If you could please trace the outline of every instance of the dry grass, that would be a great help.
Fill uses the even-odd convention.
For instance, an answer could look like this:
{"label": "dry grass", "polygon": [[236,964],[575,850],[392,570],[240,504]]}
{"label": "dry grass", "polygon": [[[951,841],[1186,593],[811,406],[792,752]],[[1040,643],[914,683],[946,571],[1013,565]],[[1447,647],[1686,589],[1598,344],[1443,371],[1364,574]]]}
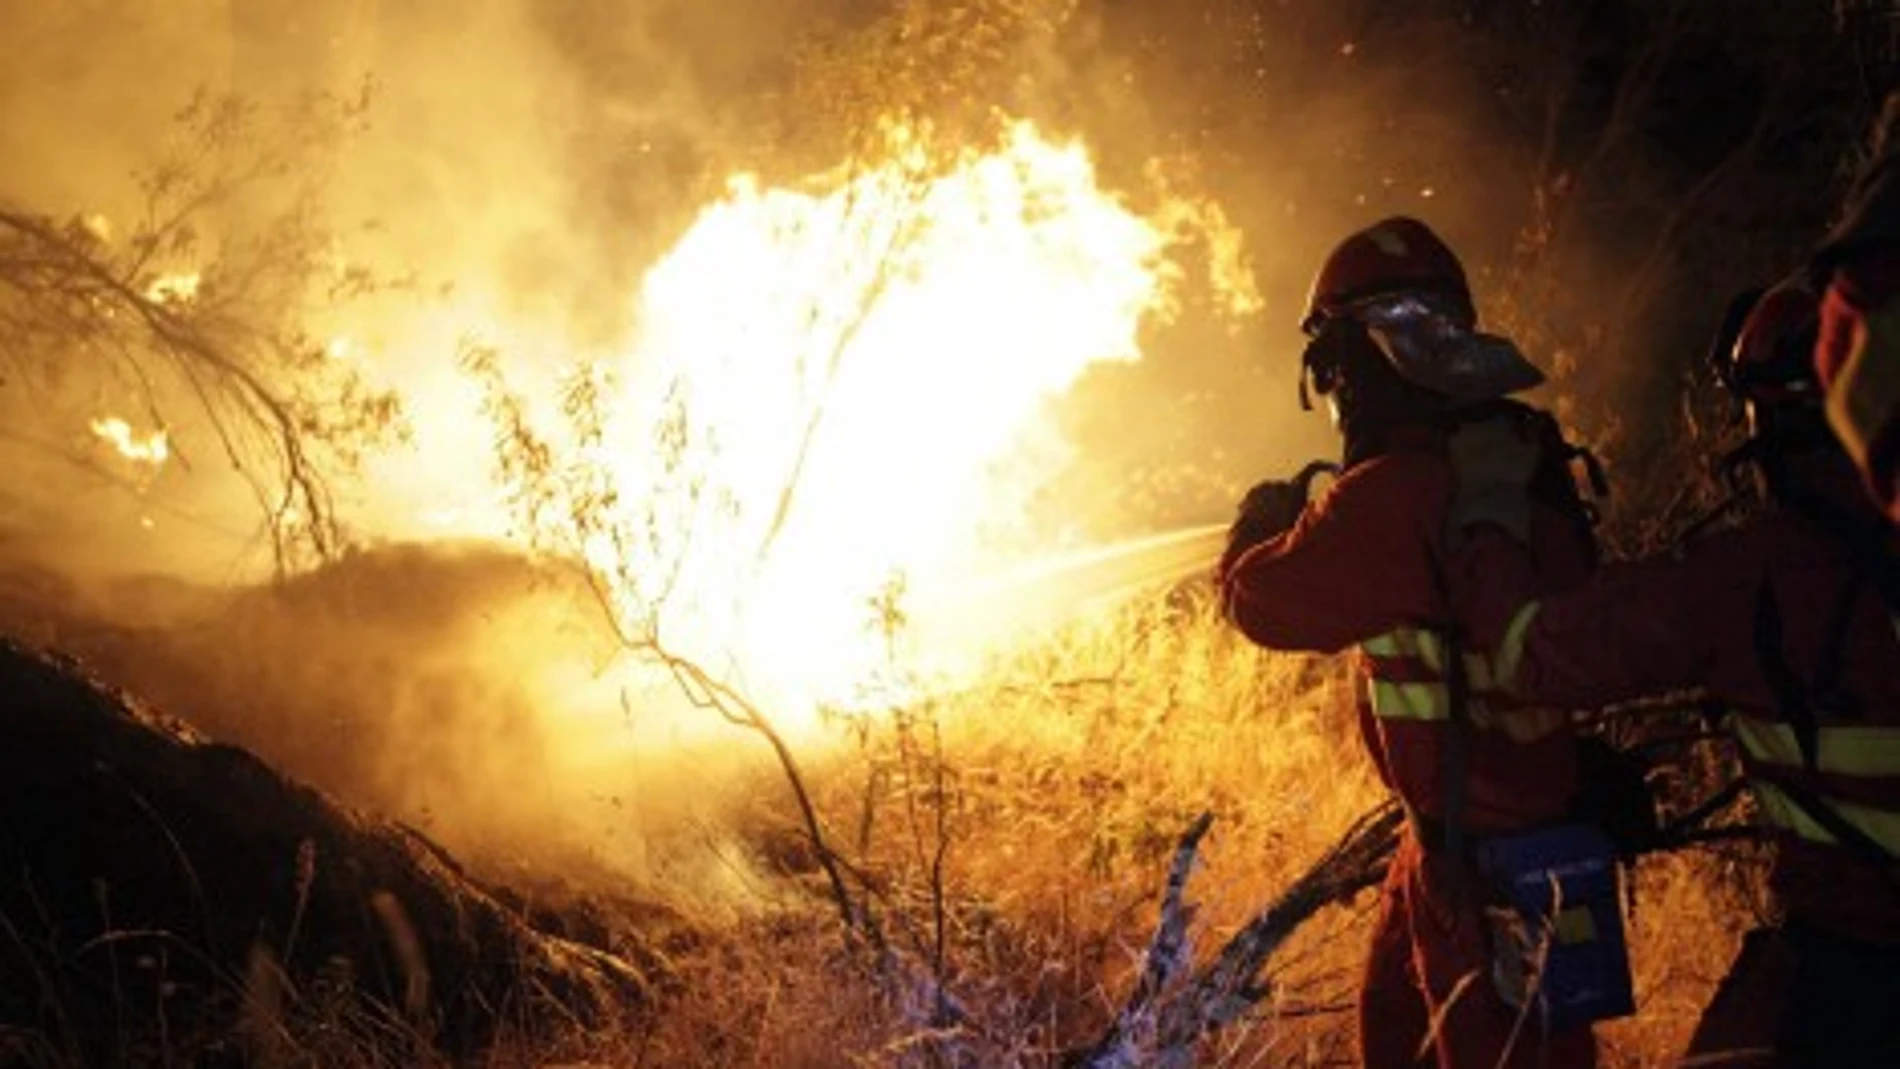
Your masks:
{"label": "dry grass", "polygon": [[[808,1066],[924,1064],[1046,1064],[1099,1036],[1128,992],[1153,926],[1162,880],[1178,835],[1204,810],[1216,816],[1187,896],[1199,906],[1192,945],[1205,956],[1293,879],[1383,794],[1362,748],[1340,661],[1270,654],[1248,646],[1192,596],[1079,627],[993,671],[981,686],[865,724],[853,741],[807,759],[808,780],[826,828],[915,979],[938,972],[966,1013],[960,1025],[933,1032],[927,1006],[898,1004],[864,952],[848,947],[776,773],[761,767],[725,843],[740,842],[756,868],[784,878],[746,910],[682,908],[657,932],[652,917],[613,916],[608,924],[663,960],[659,999],[613,1028],[579,1028],[552,1040],[544,1027],[502,1040],[487,1065]],[[1659,856],[1639,867],[1633,922],[1641,1015],[1603,1029],[1607,1065],[1656,1065],[1678,1050],[1758,907],[1758,873],[1724,853]],[[1376,892],[1315,920],[1270,963],[1274,995],[1256,1016],[1207,1044],[1209,1065],[1350,1065],[1353,994]],[[284,1064],[387,1065],[415,1062],[415,1040],[388,1025],[402,1015],[303,992],[272,1011]]]}
{"label": "dry grass", "polygon": [[[1204,809],[1217,816],[1188,896],[1200,905],[1194,944],[1205,955],[1289,882],[1382,793],[1365,756],[1338,663],[1254,651],[1198,605],[1150,609],[1077,631],[903,727],[887,726],[813,771],[826,822],[858,868],[879,874],[878,892],[899,943],[932,954],[932,873],[939,842],[934,810],[938,753],[943,771],[944,975],[989,1037],[971,1044],[986,1058],[1042,1063],[1097,1036],[1125,996],[1154,919],[1161,879],[1177,835]],[[727,933],[662,1012],[665,1055],[647,1064],[694,1064],[700,1040],[744,1056],[731,1064],[818,1065],[895,1063],[908,1026],[837,962],[838,941],[808,926],[797,939],[767,924],[755,932]],[[1641,1014],[1601,1029],[1607,1065],[1653,1065],[1678,1052],[1749,923],[1757,872],[1725,855],[1696,852],[1654,857],[1638,867],[1632,924]],[[1271,965],[1276,997],[1252,1023],[1209,1044],[1208,1063],[1226,1065],[1339,1065],[1352,1061],[1352,998],[1375,893],[1312,923]],[[941,751],[922,728],[940,726]]]}

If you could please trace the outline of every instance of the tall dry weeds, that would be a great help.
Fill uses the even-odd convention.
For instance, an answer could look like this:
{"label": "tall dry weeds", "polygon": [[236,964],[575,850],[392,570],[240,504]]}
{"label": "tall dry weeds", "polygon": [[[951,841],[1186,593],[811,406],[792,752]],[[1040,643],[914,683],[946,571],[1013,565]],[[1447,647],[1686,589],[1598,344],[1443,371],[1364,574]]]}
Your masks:
{"label": "tall dry weeds", "polygon": [[[1252,650],[1202,606],[1146,608],[1070,632],[1058,644],[997,668],[984,686],[956,696],[940,709],[943,763],[957,793],[942,870],[946,980],[979,1030],[962,1036],[975,1064],[1048,1064],[1098,1038],[1135,984],[1156,918],[1156,896],[1181,832],[1204,809],[1217,817],[1200,850],[1190,947],[1205,957],[1293,883],[1382,792],[1362,751],[1339,668],[1327,661]],[[644,1064],[693,1064],[696,1043],[711,1035],[748,1065],[913,1064],[903,1021],[836,965],[838,944],[810,919],[782,917],[718,934],[659,1018]],[[1759,906],[1748,904],[1759,882],[1745,854],[1727,848],[1649,856],[1634,870],[1631,927],[1640,1013],[1601,1028],[1606,1065],[1653,1065],[1678,1052]],[[1257,1011],[1203,1043],[1205,1064],[1306,1066],[1351,1063],[1353,997],[1377,892],[1369,891],[1302,928],[1267,964],[1272,995]],[[876,754],[867,747],[838,753],[810,770],[820,811],[842,828],[876,807],[872,834],[849,845],[849,867],[868,874],[899,938],[906,922],[926,933],[933,908],[932,871],[919,865],[900,818],[879,832],[906,788],[885,778],[867,803]],[[822,1038],[801,1024],[812,991],[829,992],[839,1008],[820,1014]],[[767,849],[776,817],[765,806],[754,841]],[[782,849],[774,856],[792,874],[805,865]]]}

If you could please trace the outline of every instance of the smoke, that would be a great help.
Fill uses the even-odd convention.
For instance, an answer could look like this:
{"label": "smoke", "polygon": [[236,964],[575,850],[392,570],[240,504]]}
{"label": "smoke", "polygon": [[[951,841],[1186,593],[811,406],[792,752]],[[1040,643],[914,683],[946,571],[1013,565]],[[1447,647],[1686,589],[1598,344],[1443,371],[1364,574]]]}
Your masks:
{"label": "smoke", "polygon": [[495,545],[436,543],[390,546],[355,554],[280,586],[207,587],[159,577],[76,584],[10,567],[0,575],[0,628],[75,654],[153,706],[185,717],[217,741],[243,746],[289,774],[353,806],[408,823],[483,869],[583,885],[610,879],[616,888],[704,909],[738,908],[770,898],[769,882],[737,832],[777,808],[784,789],[756,737],[682,701],[671,681],[618,660],[587,583],[572,569],[542,564]]}
{"label": "smoke", "polygon": [[[296,212],[298,224],[330,235],[324,268],[294,309],[315,337],[408,397],[416,445],[345,490],[359,530],[393,536],[430,532],[415,511],[451,512],[456,503],[406,508],[427,483],[441,483],[438,457],[459,456],[481,465],[488,444],[467,434],[474,394],[455,370],[458,350],[470,332],[505,322],[510,347],[523,361],[568,362],[626,332],[636,280],[724,179],[715,162],[746,142],[740,117],[787,76],[783,44],[807,18],[823,24],[825,4],[786,5],[736,23],[679,0],[630,4],[349,0],[189,0],[174,4],[57,3],[28,0],[0,11],[0,33],[11,53],[0,78],[0,200],[58,219],[88,217],[122,238],[148,208],[146,180],[166,166],[198,173],[245,169],[241,151],[216,159],[189,143],[177,113],[198,94],[237,94],[258,110],[248,139],[304,143],[304,175],[274,175],[205,204],[188,223],[200,246],[179,260],[208,257]],[[202,463],[189,479],[180,464],[155,488],[172,508],[188,504],[198,521],[181,527],[108,487],[62,509],[86,508],[114,532],[146,525],[140,549],[205,577],[255,571],[261,563],[253,502],[218,464]],[[193,425],[188,402],[166,408],[184,457],[215,457],[211,428]],[[67,410],[32,427],[34,441],[69,444],[85,417]],[[322,115],[350,111],[347,131],[317,121],[303,102],[320,93],[337,101]],[[334,300],[326,292],[353,272],[378,281],[372,292]],[[114,556],[106,546],[51,545],[54,551],[91,562]],[[306,181],[318,194],[311,202],[288,203],[275,192]],[[124,414],[130,399],[93,391],[85,402]],[[8,403],[15,427],[39,415],[15,393]],[[71,523],[63,533],[96,544],[87,524]],[[239,175],[208,173],[215,184]]]}
{"label": "smoke", "polygon": [[[143,689],[320,785],[429,827],[455,847],[497,855],[542,849],[605,853],[609,864],[651,875],[674,857],[653,838],[719,836],[729,798],[731,737],[602,666],[612,645],[575,577],[502,551],[437,546],[447,536],[499,538],[509,509],[488,477],[496,443],[458,358],[473,344],[506,354],[543,406],[556,405],[554,369],[622,349],[639,315],[638,286],[737,171],[801,177],[842,163],[879,92],[980,127],[993,106],[1087,145],[1105,186],[1147,215],[1190,201],[1202,214],[1175,223],[1205,256],[1176,256],[1175,315],[1144,324],[1141,360],[1097,361],[1024,446],[1068,461],[1025,508],[998,505],[1057,549],[1222,519],[1246,484],[1337,450],[1331,428],[1295,405],[1299,311],[1312,270],[1339,236],[1391,213],[1425,217],[1464,255],[1486,316],[1523,335],[1546,367],[1639,360],[1603,347],[1636,318],[1622,285],[1662,241],[1649,207],[1595,207],[1637,177],[1642,205],[1673,205],[1709,163],[1662,169],[1643,129],[1603,140],[1627,71],[1567,58],[1580,39],[1595,63],[1636,30],[1597,27],[1604,41],[1566,33],[1567,3],[1529,14],[1469,14],[1488,5],[1269,4],[1242,2],[908,5],[847,0],[745,5],[678,0],[139,0],[18,0],[0,7],[0,199],[58,218],[136,219],[144,199],[135,175],[185,150],[174,115],[199,90],[234,91],[261,104],[270,136],[306,141],[314,203],[239,197],[206,210],[213,236],[264,229],[271,212],[308,211],[327,236],[319,281],[376,279],[342,300],[314,284],[294,310],[324,351],[404,395],[412,443],[366,457],[361,478],[340,483],[339,510],[376,549],[272,594],[251,585],[263,562],[254,500],[234,485],[203,425],[168,411],[181,462],[141,466],[91,439],[91,417],[123,416],[140,436],[155,429],[119,395],[83,380],[62,405],[0,384],[8,426],[39,445],[3,445],[21,484],[0,499],[6,558],[82,575],[95,591],[78,636]],[[158,618],[109,577],[158,572],[196,592]],[[348,121],[307,127],[290,101],[327,92]],[[1538,229],[1564,195],[1576,203],[1559,240]],[[1256,310],[1236,318],[1227,297],[1257,294]],[[1663,305],[1668,277],[1636,296]],[[1764,239],[1750,263],[1784,254]]]}
{"label": "smoke", "polygon": [[[473,331],[527,365],[547,371],[625,335],[640,273],[671,244],[744,147],[743,114],[786,79],[785,40],[833,16],[825,4],[777,5],[737,21],[681,0],[599,3],[192,0],[162,4],[25,2],[0,9],[9,62],[0,67],[0,200],[57,219],[89,217],[120,236],[146,207],[139,178],[166,160],[212,168],[183,138],[177,113],[198,94],[236,93],[257,107],[259,136],[307,140],[314,172],[270,181],[311,180],[320,195],[306,210],[329,235],[328,268],[382,280],[348,302],[311,298],[296,310],[325,349],[405,396],[412,447],[370,455],[361,478],[337,484],[346,522],[373,541],[467,529],[456,511],[495,513],[487,488],[493,446],[457,357]],[[91,437],[87,416],[124,414],[142,436],[154,423],[120,394],[79,374],[60,405],[7,388],[9,470],[22,477],[5,498],[6,573],[33,578],[35,593],[7,613],[10,622],[81,650],[148,697],[338,796],[409,820],[477,858],[594,859],[611,871],[653,881],[721,838],[762,750],[611,659],[612,641],[578,578],[499,549],[376,548],[278,590],[254,584],[267,561],[255,504],[219,462],[211,431],[181,405],[164,411],[183,463],[137,463]],[[283,200],[249,195],[207,206],[207,246],[268,224]],[[345,131],[298,125],[318,93],[355,119]],[[81,583],[46,585],[46,568]]]}
{"label": "smoke", "polygon": [[[1157,160],[1215,200],[1245,236],[1262,310],[1239,330],[1192,316],[1153,337],[1140,364],[1098,368],[1061,406],[1067,436],[1083,444],[1083,463],[1047,495],[1044,510],[1094,538],[1222,518],[1247,485],[1338,449],[1324,418],[1295,406],[1301,308],[1316,266],[1343,235],[1390,214],[1416,215],[1437,229],[1462,257],[1488,328],[1512,334],[1554,380],[1531,399],[1554,408],[1635,484],[1648,472],[1685,462],[1681,413],[1707,339],[1733,291],[1780,277],[1807,254],[1831,205],[1838,161],[1872,99],[1849,55],[1886,31],[1839,29],[1815,5],[1739,9],[1703,0],[1672,6],[1563,0],[1533,5],[1345,2],[1325,5],[1195,0],[1171,5],[1082,5],[1075,27],[1053,46],[1027,110],[1082,131],[1126,185]],[[1637,511],[1663,503],[1626,498]]]}
{"label": "smoke", "polygon": [[[338,483],[340,513],[372,541],[504,536],[508,511],[488,477],[495,442],[458,358],[472,344],[505,354],[534,403],[552,407],[555,369],[623,348],[638,311],[639,282],[738,169],[799,176],[865,147],[857,131],[882,94],[981,126],[991,102],[1085,139],[1126,199],[1151,212],[1206,184],[1166,136],[1175,119],[1156,102],[1127,92],[1125,47],[1099,15],[1024,18],[1002,3],[949,11],[824,0],[752,10],[674,0],[636,2],[187,0],[167,5],[25,2],[0,12],[0,34],[22,59],[0,74],[0,198],[58,218],[97,215],[122,234],[145,207],[138,176],[169,159],[186,168],[244,167],[242,143],[230,160],[199,154],[174,117],[193,94],[235,92],[258,105],[256,139],[299,142],[308,170],[271,181],[314,189],[310,203],[261,190],[206,205],[207,242],[155,267],[174,272],[293,211],[327,237],[317,282],[291,309],[329,354],[403,396],[411,446],[369,454],[360,477]],[[94,446],[87,457],[109,476],[71,493],[77,474],[51,459],[35,469],[56,492],[7,517],[36,560],[82,577],[98,592],[66,634],[153,698],[340,796],[402,816],[474,854],[600,852],[621,870],[651,875],[658,855],[648,839],[720,827],[732,767],[723,757],[695,784],[695,753],[743,751],[672,699],[602,669],[613,646],[571,573],[544,573],[514,553],[430,548],[373,549],[276,591],[253,585],[265,563],[253,501],[217,461],[211,431],[177,405],[164,412],[181,461],[156,467]],[[1232,248],[1183,289],[1182,325],[1148,349],[1146,364],[1177,363],[1196,339],[1240,367],[1242,344],[1214,291],[1252,289]],[[110,414],[149,434],[153,423],[111,390],[87,389],[55,414],[15,391],[9,404],[47,442],[85,441],[91,417]],[[1115,473],[1112,432],[1071,420],[1066,441],[1030,443],[1096,479]],[[153,622],[110,579],[124,573],[160,573],[200,591]],[[1153,501],[1130,495],[1097,529],[1130,530],[1171,518]],[[1210,388],[1189,363],[1162,374],[1167,398]],[[357,276],[377,280],[346,300],[327,300],[322,281]],[[1085,388],[1079,412],[1114,420],[1118,401]],[[327,93],[341,126],[314,122],[299,101]],[[1174,225],[1215,244],[1226,220],[1178,218]],[[1293,459],[1319,437],[1292,431],[1273,447]],[[1268,267],[1299,255],[1276,223]],[[1219,429],[1195,428],[1190,446],[1220,449]],[[1057,492],[1061,504],[1112,499],[1088,490]]]}
{"label": "smoke", "polygon": [[[799,41],[819,47],[847,40],[896,6],[815,0],[732,16],[730,6],[680,0],[429,3],[336,0],[315,4],[198,1],[172,5],[11,4],[0,25],[32,60],[0,76],[8,124],[0,136],[1,194],[58,213],[132,211],[125,177],[163,147],[169,111],[198,85],[228,86],[267,101],[315,90],[367,95],[366,130],[342,140],[328,166],[322,206],[341,262],[414,282],[331,315],[313,308],[313,327],[410,399],[415,448],[379,458],[348,503],[370,533],[402,538],[472,530],[463,519],[495,510],[470,479],[465,493],[445,493],[442,457],[483,465],[489,443],[465,414],[477,401],[455,358],[472,333],[517,360],[551,367],[614,345],[630,328],[638,280],[735,168],[782,168],[779,158],[838,143],[820,110],[836,101],[799,83]],[[1055,414],[1077,461],[1039,502],[1038,521],[1076,541],[1218,519],[1245,484],[1336,448],[1323,418],[1294,408],[1298,307],[1312,269],[1338,235],[1394,211],[1425,215],[1465,253],[1480,281],[1507,258],[1529,202],[1528,158],[1539,146],[1502,139],[1489,83],[1495,67],[1453,23],[1420,16],[1394,32],[1345,5],[1288,8],[1205,0],[1175,6],[1049,5],[1047,18],[1003,20],[986,4],[896,23],[925,26],[887,51],[934,49],[929,33],[963,34],[1001,73],[976,79],[985,100],[1087,141],[1111,183],[1150,207],[1172,189],[1210,196],[1245,242],[1242,264],[1263,301],[1257,314],[1237,321],[1193,296],[1173,325],[1150,330],[1143,362],[1095,369]],[[980,32],[999,23],[1014,37],[994,46]],[[255,563],[255,548],[242,542],[223,551]],[[217,515],[220,527],[247,528],[236,516]],[[219,499],[210,512],[248,508]]]}

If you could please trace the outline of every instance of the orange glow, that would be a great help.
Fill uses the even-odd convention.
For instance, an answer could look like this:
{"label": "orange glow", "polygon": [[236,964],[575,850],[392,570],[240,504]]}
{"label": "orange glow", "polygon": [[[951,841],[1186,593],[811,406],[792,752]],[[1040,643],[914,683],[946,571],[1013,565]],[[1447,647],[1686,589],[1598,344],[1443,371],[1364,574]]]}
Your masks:
{"label": "orange glow", "polygon": [[[860,705],[906,693],[956,658],[942,645],[894,650],[892,638],[980,637],[1007,607],[953,595],[1042,547],[1020,519],[1032,494],[1059,470],[1068,449],[1045,422],[1044,407],[1093,365],[1139,359],[1139,328],[1172,312],[1176,242],[1191,233],[1208,239],[1217,285],[1237,313],[1257,304],[1236,236],[1213,207],[1171,195],[1147,218],[1099,186],[1089,152],[1016,122],[993,152],[961,154],[946,167],[928,167],[920,138],[895,129],[883,164],[815,178],[795,188],[773,188],[740,174],[643,278],[626,343],[560,375],[549,369],[560,340],[523,323],[452,315],[421,332],[479,338],[499,354],[505,379],[535,408],[570,486],[587,486],[586,524],[569,515],[510,516],[507,485],[441,477],[446,454],[487,455],[495,429],[467,418],[466,393],[439,381],[411,405],[425,468],[402,473],[405,524],[431,534],[507,535],[540,545],[579,545],[627,621],[656,621],[670,649],[737,680],[792,730],[813,724],[824,704]],[[593,438],[547,413],[578,391],[601,426]],[[887,617],[880,627],[879,598],[904,618]],[[480,309],[463,294],[462,316]]]}
{"label": "orange glow", "polygon": [[181,304],[190,302],[198,296],[202,280],[201,274],[195,270],[162,274],[147,285],[143,295],[149,300],[161,304]]}
{"label": "orange glow", "polygon": [[169,434],[161,427],[142,437],[136,434],[128,422],[120,417],[106,417],[92,420],[89,427],[95,436],[111,445],[120,456],[131,462],[156,468],[160,467],[170,458]]}

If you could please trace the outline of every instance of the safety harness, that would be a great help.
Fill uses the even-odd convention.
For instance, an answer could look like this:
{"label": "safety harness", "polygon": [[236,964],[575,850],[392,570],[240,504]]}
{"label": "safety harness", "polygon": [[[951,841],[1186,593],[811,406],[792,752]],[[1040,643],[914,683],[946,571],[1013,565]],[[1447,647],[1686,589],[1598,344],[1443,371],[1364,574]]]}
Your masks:
{"label": "safety harness", "polygon": [[[1618,847],[1604,827],[1588,813],[1564,824],[1471,839],[1464,828],[1474,727],[1473,697],[1463,629],[1450,610],[1453,601],[1439,545],[1428,556],[1439,603],[1451,619],[1433,626],[1443,650],[1443,676],[1448,699],[1442,813],[1435,823],[1414,814],[1421,834],[1454,857],[1470,857],[1486,888],[1484,913],[1489,931],[1491,988],[1507,1005],[1534,1012],[1549,1027],[1568,1027],[1634,1013],[1634,996],[1623,924]],[[1550,414],[1509,400],[1490,402],[1457,412],[1458,424],[1509,418],[1530,430],[1544,448],[1528,489],[1533,500],[1569,515],[1592,550],[1598,513],[1578,492],[1573,463],[1582,457],[1597,497],[1607,492],[1600,467],[1588,451],[1565,441]]]}
{"label": "safety harness", "polygon": [[[1465,655],[1462,626],[1448,613],[1448,619],[1435,627],[1444,651],[1444,674],[1448,706],[1447,744],[1444,756],[1444,795],[1440,831],[1443,848],[1454,856],[1461,856],[1466,847],[1464,821],[1468,795],[1469,753],[1472,746],[1471,686]],[[1450,587],[1435,547],[1428,556],[1439,605],[1450,606]]]}
{"label": "safety harness", "polygon": [[[1854,611],[1871,588],[1881,599],[1889,614],[1900,614],[1900,562],[1886,551],[1885,525],[1856,518],[1814,494],[1781,485],[1776,495],[1782,506],[1828,535],[1846,551],[1854,567],[1837,595],[1820,655],[1810,678],[1804,681],[1785,657],[1783,614],[1771,583],[1764,582],[1758,594],[1754,624],[1754,646],[1760,668],[1774,694],[1778,715],[1793,731],[1803,767],[1809,775],[1818,775],[1822,719],[1853,720],[1865,717],[1864,702],[1841,686],[1844,656]],[[1793,803],[1843,847],[1896,881],[1900,881],[1900,856],[1851,821],[1795,776],[1763,776],[1774,789]]]}
{"label": "safety harness", "polygon": [[[1526,426],[1541,444],[1543,457],[1528,488],[1533,499],[1569,517],[1585,543],[1595,550],[1594,530],[1601,512],[1580,492],[1575,477],[1575,465],[1582,463],[1593,499],[1607,497],[1608,487],[1601,464],[1588,448],[1566,441],[1552,416],[1544,411],[1505,397],[1458,408],[1446,416],[1443,429],[1452,434],[1459,428],[1500,418]],[[1443,811],[1437,822],[1416,821],[1447,850],[1460,853],[1467,845],[1465,822],[1473,718],[1471,712],[1472,688],[1466,659],[1463,626],[1450,611],[1453,599],[1440,547],[1435,544],[1427,555],[1438,604],[1446,608],[1446,619],[1429,624],[1425,629],[1436,634],[1444,650],[1444,677],[1448,701],[1448,729],[1443,771],[1445,777]]]}

